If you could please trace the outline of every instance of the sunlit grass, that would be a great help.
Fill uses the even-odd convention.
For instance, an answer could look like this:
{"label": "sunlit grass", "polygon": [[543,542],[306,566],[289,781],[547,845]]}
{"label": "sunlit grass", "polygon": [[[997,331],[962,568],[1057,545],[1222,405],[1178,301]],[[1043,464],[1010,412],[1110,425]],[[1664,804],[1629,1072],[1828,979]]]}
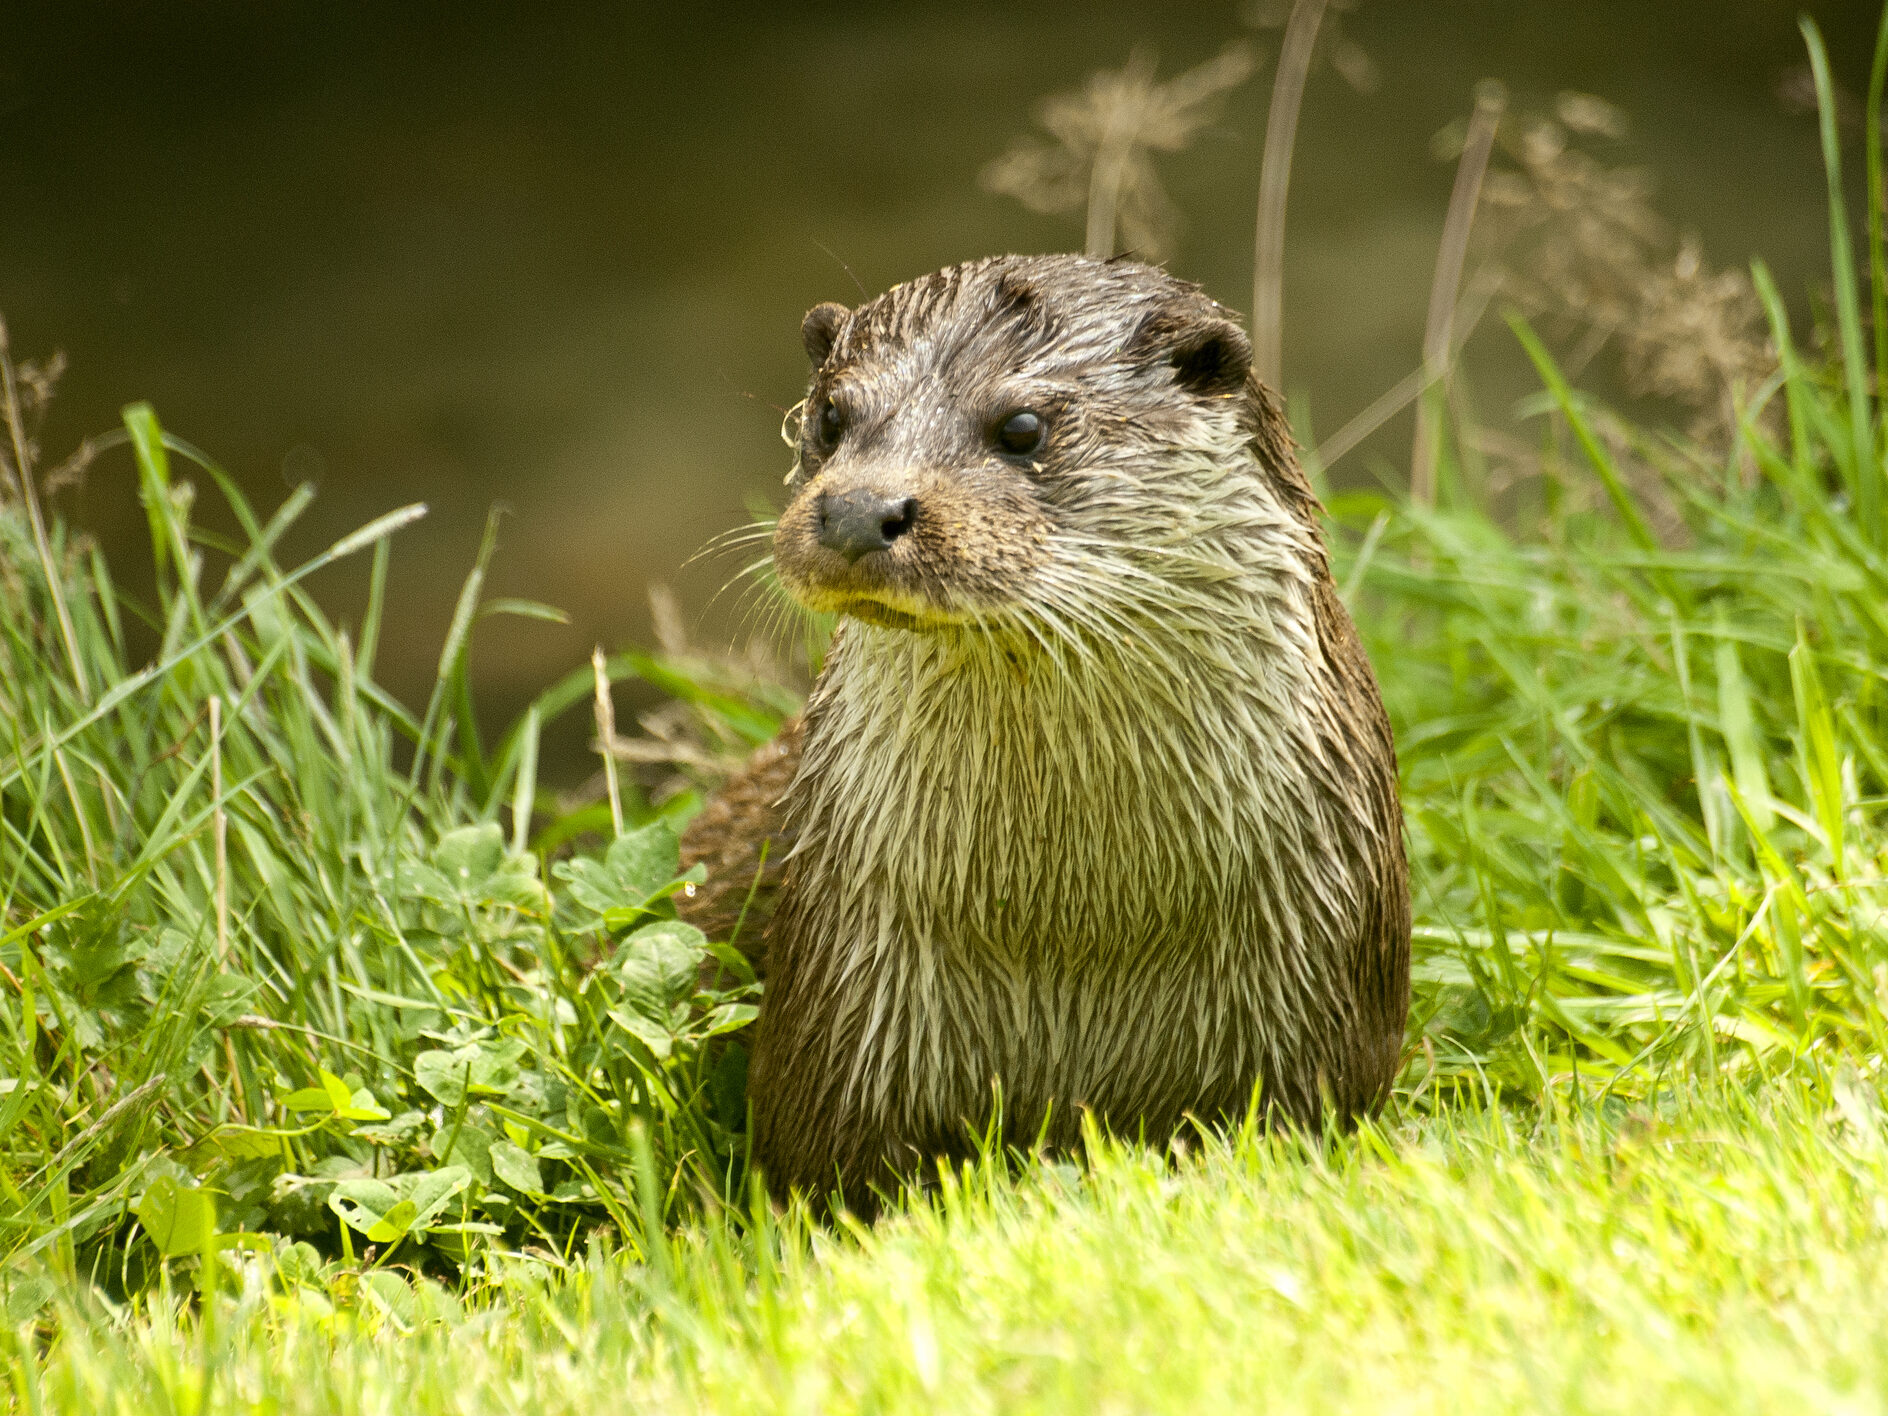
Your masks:
{"label": "sunlit grass", "polygon": [[317,1289],[271,1281],[263,1263],[241,1273],[205,1307],[152,1292],[118,1315],[55,1310],[49,1355],[15,1367],[18,1409],[134,1413],[264,1410],[287,1413],[660,1410],[795,1411],[1435,1411],[1877,1411],[1888,1407],[1888,1151],[1878,1091],[1845,1072],[1653,1109],[1606,1109],[1564,1092],[1526,1117],[1489,1109],[1473,1099],[1320,1146],[1244,1132],[1205,1141],[1174,1166],[1137,1147],[1097,1146],[1085,1167],[1035,1167],[1016,1180],[981,1171],[859,1236],[764,1219],[756,1226],[715,1221],[677,1236],[661,1268],[601,1258],[555,1283],[526,1267],[460,1298],[433,1284],[417,1293],[371,1275]]}

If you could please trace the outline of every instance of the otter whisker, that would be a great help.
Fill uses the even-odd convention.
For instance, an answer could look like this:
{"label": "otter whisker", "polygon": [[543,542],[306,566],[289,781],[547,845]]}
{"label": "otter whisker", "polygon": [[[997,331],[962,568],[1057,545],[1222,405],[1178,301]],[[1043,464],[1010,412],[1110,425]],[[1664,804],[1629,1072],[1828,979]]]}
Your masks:
{"label": "otter whisker", "polygon": [[772,539],[777,522],[773,521],[763,521],[718,534],[689,557],[683,564],[685,568],[699,560],[719,554],[739,546]]}
{"label": "otter whisker", "polygon": [[714,593],[708,602],[709,609],[725,594],[743,581],[759,581],[764,583],[772,564],[771,557],[762,557],[750,562],[736,570]]}

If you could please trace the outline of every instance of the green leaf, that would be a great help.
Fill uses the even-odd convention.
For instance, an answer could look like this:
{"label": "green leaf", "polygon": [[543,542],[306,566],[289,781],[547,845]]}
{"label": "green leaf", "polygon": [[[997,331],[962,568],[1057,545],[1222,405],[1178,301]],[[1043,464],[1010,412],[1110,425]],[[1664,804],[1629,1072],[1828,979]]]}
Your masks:
{"label": "green leaf", "polygon": [[458,912],[496,904],[539,913],[549,904],[547,894],[538,876],[535,856],[507,853],[501,827],[491,822],[459,828],[443,835],[432,852],[430,867],[409,867],[404,876],[408,890],[424,899]]}
{"label": "green leaf", "polygon": [[455,829],[443,835],[433,851],[432,860],[435,869],[459,887],[469,890],[490,877],[502,864],[505,852],[502,833],[495,823],[484,823]]}
{"label": "green leaf", "polygon": [[435,1049],[420,1053],[414,1062],[414,1073],[421,1086],[437,1099],[449,1106],[458,1106],[468,1095],[503,1096],[518,1082],[520,1072],[518,1062],[525,1050],[525,1043],[516,1039],[477,1042],[451,1051]]}
{"label": "green leaf", "polygon": [[464,1166],[447,1166],[436,1170],[400,1176],[395,1181],[415,1204],[420,1212],[415,1228],[423,1228],[442,1213],[452,1198],[469,1187],[473,1176]]}
{"label": "green leaf", "polygon": [[[457,1127],[455,1134],[449,1118],[447,1126],[434,1135],[431,1148],[436,1159],[443,1164],[462,1164],[483,1184],[490,1185],[493,1169],[489,1153],[492,1145],[492,1136],[476,1124],[462,1121]],[[450,1149],[443,1148],[450,1137]]]}
{"label": "green leaf", "polygon": [[553,872],[566,883],[571,898],[593,915],[618,916],[619,912],[628,912],[618,922],[626,922],[649,904],[678,887],[682,878],[679,869],[679,837],[670,822],[659,819],[617,838],[601,860],[579,859],[557,864]]}
{"label": "green leaf", "polygon": [[376,1269],[362,1276],[361,1291],[386,1313],[402,1325],[411,1326],[419,1321],[423,1315],[418,1295],[400,1274],[386,1269]]}
{"label": "green leaf", "polygon": [[428,1224],[442,1212],[450,1199],[471,1184],[471,1174],[464,1166],[452,1166],[433,1171],[402,1174],[388,1181],[357,1179],[338,1183],[329,1197],[329,1207],[346,1223],[374,1243],[391,1244],[411,1233],[424,1232]]}
{"label": "green leaf", "polygon": [[349,1086],[349,1082],[324,1069],[318,1069],[319,1086],[296,1090],[282,1098],[282,1105],[292,1112],[323,1112],[340,1119],[363,1121],[385,1121],[391,1114],[380,1106],[373,1094],[365,1088]]}
{"label": "green leaf", "polygon": [[1550,354],[1518,312],[1509,311],[1506,319],[1531,360],[1599,478],[1628,533],[1643,549],[1656,552],[1660,547],[1625,480]]}
{"label": "green leaf", "polygon": [[170,485],[170,466],[161,428],[151,403],[140,402],[125,406],[120,412],[139,472],[140,491],[150,526],[155,564],[161,578],[172,548],[165,521]]}
{"label": "green leaf", "polygon": [[143,401],[123,407],[121,416],[133,447],[134,455],[142,473],[161,488],[168,488],[170,481],[170,466],[161,428],[151,404]]}
{"label": "green leaf", "polygon": [[211,1192],[182,1185],[172,1176],[163,1176],[150,1185],[132,1210],[159,1252],[168,1257],[200,1253],[215,1233],[215,1203]]}
{"label": "green leaf", "polygon": [[59,1287],[48,1277],[36,1274],[17,1274],[6,1288],[5,1315],[8,1324],[18,1324],[30,1321],[59,1294]]}
{"label": "green leaf", "polygon": [[271,1237],[263,1233],[238,1231],[231,1233],[214,1235],[211,1247],[217,1252],[244,1251],[254,1253],[273,1252],[273,1243]]}
{"label": "green leaf", "polygon": [[284,1156],[283,1133],[273,1130],[236,1125],[228,1125],[218,1129],[191,1147],[186,1154],[191,1157],[201,1156],[233,1162],[263,1159],[276,1159]]}
{"label": "green leaf", "polygon": [[1883,467],[1873,451],[1868,384],[1868,362],[1864,354],[1859,299],[1840,165],[1841,146],[1837,101],[1822,37],[1814,21],[1804,15],[1798,22],[1806,43],[1817,100],[1827,189],[1835,311],[1842,355],[1839,365],[1846,376],[1852,454],[1842,461],[1852,476],[1856,516],[1866,538],[1879,545],[1884,531],[1881,524]]}
{"label": "green leaf", "polygon": [[537,1158],[511,1142],[502,1140],[493,1143],[490,1149],[491,1167],[497,1178],[513,1189],[532,1195],[543,1195],[543,1185],[541,1172]]}
{"label": "green leaf", "polygon": [[309,1285],[319,1286],[326,1280],[328,1266],[318,1250],[305,1242],[297,1241],[283,1247],[276,1257],[275,1270],[278,1280],[286,1286]]}
{"label": "green leaf", "polygon": [[619,1008],[608,1010],[608,1017],[622,1029],[642,1042],[659,1059],[667,1059],[671,1053],[673,1041],[670,1031],[656,1020],[642,1016],[630,1010]]}
{"label": "green leaf", "polygon": [[556,607],[541,602],[520,598],[500,597],[485,602],[479,610],[480,618],[498,615],[510,615],[547,621],[562,624],[571,623],[568,613]]}
{"label": "green leaf", "polygon": [[418,1133],[425,1120],[424,1113],[417,1110],[407,1110],[384,1123],[358,1126],[351,1134],[374,1145],[389,1146],[399,1146],[409,1143]]}
{"label": "green leaf", "polygon": [[223,974],[211,979],[199,1004],[200,1020],[212,1029],[226,1027],[237,1018],[251,1011],[261,990],[252,980],[231,974]]}
{"label": "green leaf", "polygon": [[645,900],[678,873],[679,837],[671,824],[664,820],[657,820],[620,837],[611,844],[604,858],[605,867],[615,879],[626,887],[632,899],[639,893]]}
{"label": "green leaf", "polygon": [[753,1021],[758,1015],[758,1007],[750,1004],[730,1003],[721,1005],[710,1012],[704,1020],[701,1035],[705,1037],[714,1037],[738,1030]]}
{"label": "green leaf", "polygon": [[673,1008],[694,993],[706,949],[706,939],[699,929],[680,921],[664,920],[637,931],[622,942],[610,969],[621,988],[624,1003],[651,1020],[667,1026]]}
{"label": "green leaf", "polygon": [[390,1113],[378,1103],[372,1092],[364,1088],[358,1088],[352,1093],[347,1107],[337,1108],[337,1116],[343,1119],[368,1122],[389,1120]]}
{"label": "green leaf", "polygon": [[323,1069],[317,1069],[322,1089],[331,1101],[332,1109],[339,1114],[352,1104],[352,1093],[347,1084],[339,1077]]}
{"label": "green leaf", "polygon": [[[328,1205],[341,1219],[372,1242],[391,1243],[404,1236],[417,1212],[417,1207],[402,1199],[392,1186],[382,1181],[369,1179],[354,1179],[337,1184],[329,1196]],[[397,1214],[403,1204],[407,1208]]]}
{"label": "green leaf", "polygon": [[1765,754],[1735,639],[1730,636],[1726,620],[1720,612],[1716,652],[1721,730],[1730,754],[1736,786],[1759,831],[1767,834],[1774,822],[1771,786],[1765,764]]}

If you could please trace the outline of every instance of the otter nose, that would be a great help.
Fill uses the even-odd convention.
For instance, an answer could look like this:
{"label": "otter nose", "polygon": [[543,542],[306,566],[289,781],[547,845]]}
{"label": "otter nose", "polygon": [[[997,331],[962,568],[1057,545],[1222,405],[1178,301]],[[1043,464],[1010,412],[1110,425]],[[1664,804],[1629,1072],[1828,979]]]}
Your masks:
{"label": "otter nose", "polygon": [[895,540],[911,528],[917,505],[914,498],[889,498],[870,491],[855,490],[821,497],[819,508],[819,544],[853,562],[868,554],[889,548]]}

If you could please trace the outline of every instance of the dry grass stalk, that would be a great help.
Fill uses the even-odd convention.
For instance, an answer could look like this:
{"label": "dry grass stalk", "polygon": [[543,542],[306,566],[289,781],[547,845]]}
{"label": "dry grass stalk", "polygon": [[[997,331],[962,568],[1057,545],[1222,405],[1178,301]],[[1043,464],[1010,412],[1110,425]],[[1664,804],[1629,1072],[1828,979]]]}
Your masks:
{"label": "dry grass stalk", "polygon": [[[1433,280],[1424,340],[1422,380],[1425,391],[1432,390],[1445,381],[1452,363],[1452,328],[1473,221],[1499,122],[1507,103],[1506,89],[1496,81],[1486,81],[1479,86],[1457,171]],[[1411,496],[1419,505],[1433,505],[1435,494],[1435,469],[1441,425],[1434,397],[1426,396],[1418,402],[1416,434],[1412,453]]]}
{"label": "dry grass stalk", "polygon": [[[1361,0],[1328,0],[1312,51],[1310,68],[1314,71],[1326,63],[1353,90],[1362,94],[1374,93],[1381,86],[1381,71],[1372,56],[1344,31],[1343,16],[1356,10]],[[1282,30],[1288,27],[1297,0],[1248,0],[1240,9],[1240,19],[1250,27],[1263,30]]]}
{"label": "dry grass stalk", "polygon": [[1579,146],[1583,142],[1620,140],[1628,130],[1621,111],[1591,95],[1560,94],[1553,117],[1526,115],[1502,123],[1497,146],[1508,161],[1485,179],[1475,241],[1503,272],[1503,291],[1534,318],[1546,320],[1579,340],[1575,366],[1611,343],[1618,349],[1629,392],[1673,400],[1694,411],[1689,435],[1719,450],[1735,444],[1738,392],[1752,390],[1776,368],[1759,303],[1746,273],[1708,267],[1696,238],[1677,236],[1652,205],[1653,183],[1642,169],[1610,165]]}
{"label": "dry grass stalk", "polygon": [[[1420,397],[1431,382],[1427,368],[1421,364],[1317,446],[1310,456],[1318,467],[1326,469],[1354,449],[1408,405]],[[1478,327],[1499,284],[1498,275],[1484,267],[1469,281],[1450,319],[1451,334],[1446,366],[1452,367],[1462,348]]]}
{"label": "dry grass stalk", "polygon": [[1210,60],[1164,82],[1155,81],[1156,63],[1150,51],[1136,50],[1122,69],[1093,73],[1080,90],[1054,95],[1040,105],[1036,119],[1051,140],[1026,135],[984,168],[978,180],[986,190],[1015,198],[1031,210],[1054,215],[1086,209],[1086,254],[1106,259],[1123,246],[1145,259],[1157,261],[1168,256],[1180,218],[1158,177],[1152,155],[1181,151],[1216,119],[1223,96],[1249,78],[1257,63],[1248,46],[1234,43]]}
{"label": "dry grass stalk", "polygon": [[[744,765],[754,746],[714,715],[679,697],[636,716],[636,734],[629,737],[618,731],[612,706],[609,717],[608,764],[586,781],[558,795],[559,811],[571,811],[603,799],[610,792],[609,775],[629,768],[629,781],[640,788],[650,803],[660,804],[682,791],[719,783]],[[721,651],[699,644],[690,636],[679,601],[667,585],[652,584],[649,589],[653,635],[664,667],[693,682],[709,685],[735,698],[769,702],[783,712],[805,692],[805,682],[789,671],[764,633],[750,636],[741,647]],[[599,725],[597,751],[602,755],[604,739]]]}
{"label": "dry grass stalk", "polygon": [[[77,691],[82,701],[90,701],[89,678],[79,651],[76,633],[65,599],[63,578],[54,560],[33,478],[34,457],[26,429],[4,319],[0,319],[0,393],[4,398],[3,411],[10,437],[13,465],[10,471],[26,511],[35,547]],[[0,469],[5,469],[4,457],[0,457]]]}
{"label": "dry grass stalk", "polygon": [[[714,724],[683,701],[673,701],[637,717],[643,736],[615,739],[614,752],[618,762],[639,766],[683,769],[645,782],[657,801],[691,784],[687,772],[712,780],[724,777],[745,762],[750,746],[716,731]],[[763,637],[750,638],[745,653],[711,651],[695,643],[689,634],[679,600],[668,585],[652,584],[648,591],[655,640],[664,658],[694,679],[730,684],[785,685],[788,677]]]}
{"label": "dry grass stalk", "polygon": [[607,796],[611,813],[613,836],[620,837],[625,826],[617,771],[615,719],[614,708],[604,652],[600,644],[593,649],[592,664],[595,687],[594,711],[597,734],[597,750],[602,758]]}
{"label": "dry grass stalk", "polygon": [[1275,389],[1282,387],[1282,290],[1286,208],[1296,129],[1319,28],[1328,0],[1296,0],[1287,23],[1269,110],[1256,221],[1252,323],[1254,369],[1261,381]]}

